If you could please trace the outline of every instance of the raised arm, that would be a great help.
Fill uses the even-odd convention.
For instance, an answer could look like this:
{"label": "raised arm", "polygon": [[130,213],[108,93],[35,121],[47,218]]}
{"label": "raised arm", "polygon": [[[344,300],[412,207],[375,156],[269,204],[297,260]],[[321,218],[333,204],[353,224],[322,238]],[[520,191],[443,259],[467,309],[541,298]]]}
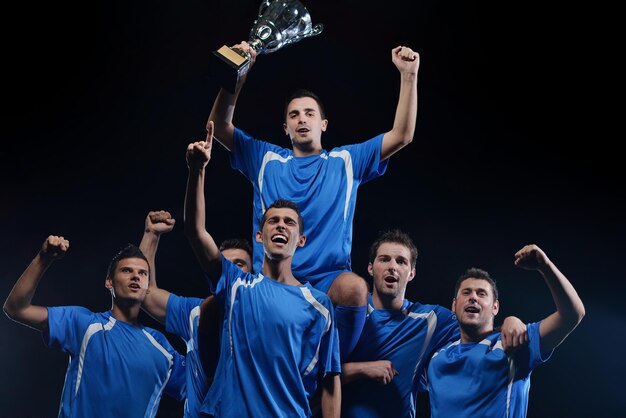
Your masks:
{"label": "raised arm", "polygon": [[35,329],[42,331],[47,330],[48,326],[48,311],[46,307],[33,305],[31,302],[40,281],[46,271],[54,261],[63,257],[69,248],[69,241],[60,236],[54,236],[50,235],[43,244],[41,249],[17,281],[7,298],[3,307],[4,311],[8,317],[15,321]]}
{"label": "raised arm", "polygon": [[[216,98],[208,120],[214,122],[214,134],[216,138],[227,150],[232,151],[233,145],[234,126],[232,122],[235,108],[238,96],[247,76],[247,73],[239,79],[234,95],[225,89],[221,89]],[[232,47],[248,53],[250,57],[250,63],[248,68],[248,72],[254,63],[256,58],[256,51],[246,42],[244,41]],[[207,123],[207,131],[208,129],[208,121]]]}
{"label": "raised arm", "polygon": [[186,157],[188,168],[188,176],[184,210],[184,230],[201,267],[213,283],[216,284],[221,274],[221,255],[218,247],[211,235],[206,230],[204,189],[205,185],[205,168],[210,159],[213,133],[213,122],[209,121],[207,125],[207,135],[206,140],[189,144],[187,150]]}
{"label": "raised arm", "polygon": [[173,229],[175,222],[170,213],[166,211],[150,211],[147,216],[145,222],[144,234],[139,247],[149,261],[150,269],[149,286],[148,291],[142,305],[142,309],[159,322],[165,323],[167,303],[170,295],[168,291],[158,288],[156,280],[155,258],[161,234],[169,232]]}
{"label": "raised arm", "polygon": [[396,66],[400,73],[400,86],[399,97],[392,129],[384,135],[382,144],[381,155],[381,160],[385,160],[398,151],[407,145],[413,140],[416,124],[418,103],[417,98],[417,82],[419,65],[420,59],[418,54],[407,47],[399,46],[392,50],[392,61]]}
{"label": "raised arm", "polygon": [[541,351],[549,351],[557,347],[580,322],[585,314],[585,308],[575,289],[569,281],[559,270],[556,266],[537,245],[532,244],[525,246],[515,254],[515,265],[526,270],[536,270],[541,274],[550,290],[556,307],[556,311],[541,321],[539,329],[541,340]]}

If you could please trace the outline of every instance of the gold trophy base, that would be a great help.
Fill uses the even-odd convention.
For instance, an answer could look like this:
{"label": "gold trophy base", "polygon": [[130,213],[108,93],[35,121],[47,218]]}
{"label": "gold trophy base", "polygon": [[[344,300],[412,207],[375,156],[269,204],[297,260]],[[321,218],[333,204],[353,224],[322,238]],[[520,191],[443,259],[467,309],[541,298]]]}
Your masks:
{"label": "gold trophy base", "polygon": [[237,49],[233,49],[225,45],[212,53],[209,66],[210,77],[216,81],[221,87],[234,94],[238,82],[248,71],[250,62],[248,57],[241,51]]}

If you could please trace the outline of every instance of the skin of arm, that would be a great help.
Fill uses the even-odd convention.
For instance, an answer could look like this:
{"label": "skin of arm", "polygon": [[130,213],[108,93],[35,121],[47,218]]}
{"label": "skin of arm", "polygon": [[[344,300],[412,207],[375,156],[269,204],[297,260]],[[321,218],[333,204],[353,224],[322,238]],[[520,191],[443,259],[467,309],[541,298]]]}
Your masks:
{"label": "skin of arm", "polygon": [[186,157],[188,168],[188,177],[184,209],[184,229],[193,251],[202,269],[207,274],[215,285],[221,274],[221,254],[217,245],[212,237],[205,228],[205,199],[204,195],[205,173],[205,168],[210,159],[213,134],[213,122],[209,121],[207,128],[208,133],[205,141],[201,141],[189,144],[187,150]]}
{"label": "skin of arm", "polygon": [[[227,90],[221,89],[217,96],[208,119],[214,123],[214,133],[216,138],[227,150],[232,151],[233,145],[234,126],[232,122],[237,99],[247,77],[247,73],[238,80],[234,95],[230,94]],[[250,63],[248,69],[248,73],[255,62],[257,53],[247,42],[244,41],[232,47],[248,53],[250,57]],[[207,123],[207,131],[208,129],[208,121]]]}
{"label": "skin of arm", "polygon": [[142,305],[143,310],[160,323],[165,323],[167,303],[171,292],[158,288],[156,278],[155,258],[161,234],[169,232],[173,229],[175,222],[168,211],[150,211],[146,217],[144,233],[139,247],[148,260],[150,267],[150,274],[148,291]]}
{"label": "skin of arm", "polygon": [[385,160],[407,145],[412,142],[415,130],[418,106],[417,101],[417,84],[418,72],[420,60],[419,55],[407,47],[398,46],[392,50],[392,61],[396,66],[400,72],[401,79],[399,97],[392,129],[384,135],[381,150],[381,161]]}
{"label": "skin of arm", "polygon": [[341,381],[339,375],[327,375],[322,381],[321,404],[321,410],[323,418],[339,418],[341,410]]}
{"label": "skin of arm", "polygon": [[63,257],[69,248],[69,241],[61,236],[54,236],[50,235],[43,244],[41,249],[17,281],[7,298],[3,307],[4,311],[8,317],[17,322],[40,331],[45,331],[48,327],[48,311],[46,307],[38,306],[31,303],[39,283],[44,274],[54,261]]}
{"label": "skin of arm", "polygon": [[539,328],[542,351],[550,351],[557,347],[581,321],[585,314],[585,309],[582,301],[571,283],[565,276],[538,246],[534,244],[525,246],[515,254],[515,265],[526,270],[536,270],[542,275],[552,295],[556,307],[556,311],[541,321]]}
{"label": "skin of arm", "polygon": [[370,379],[382,384],[388,384],[398,373],[391,362],[387,360],[376,360],[378,361],[358,362],[351,362],[343,363],[342,366],[341,380],[342,384],[347,384],[356,380],[363,379]]}

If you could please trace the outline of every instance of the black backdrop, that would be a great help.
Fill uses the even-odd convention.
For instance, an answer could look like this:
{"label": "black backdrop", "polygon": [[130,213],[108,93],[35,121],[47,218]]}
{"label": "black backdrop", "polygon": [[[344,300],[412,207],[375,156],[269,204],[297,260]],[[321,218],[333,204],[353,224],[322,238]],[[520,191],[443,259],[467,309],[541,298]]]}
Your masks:
{"label": "black backdrop", "polygon": [[[548,362],[533,373],[529,417],[563,417],[616,416],[625,406],[623,377],[626,367],[618,349],[624,344],[623,275],[624,194],[613,140],[593,118],[597,104],[581,96],[588,89],[577,48],[585,43],[586,35],[565,10],[520,4],[488,8],[473,1],[423,1],[371,2],[344,0],[329,2],[306,0],[313,22],[326,25],[323,34],[259,58],[240,98],[234,122],[256,136],[287,145],[281,126],[283,97],[296,86],[315,90],[325,102],[330,126],[322,141],[326,149],[367,138],[391,128],[400,80],[389,55],[393,46],[408,45],[420,53],[418,124],[413,143],[392,158],[386,175],[360,189],[354,228],[353,270],[366,275],[368,245],[379,230],[398,226],[412,235],[420,250],[416,279],[409,286],[407,298],[449,306],[455,278],[470,265],[485,268],[499,281],[502,307],[500,318],[513,314],[528,322],[545,317],[555,308],[540,275],[514,268],[513,253],[531,241],[541,246],[575,285],[587,307],[587,316]],[[181,295],[206,295],[206,285],[182,232],[182,212],[186,173],[184,154],[188,142],[204,138],[204,125],[218,87],[207,77],[208,54],[222,45],[245,40],[256,14],[259,1],[189,1],[183,2],[147,1],[96,1],[78,5],[16,5],[2,30],[3,80],[0,217],[0,293],[3,299],[48,234],[63,234],[72,244],[67,257],[53,266],[41,284],[34,302],[45,305],[83,305],[95,310],[108,310],[111,302],[103,286],[106,264],[124,242],[138,242],[148,210],[169,209],[179,221],[173,232],[162,239],[157,265],[160,286]],[[56,414],[67,361],[65,354],[45,348],[38,333],[1,317],[0,417],[48,417]],[[208,171],[208,228],[217,239],[250,235],[251,187],[241,174],[229,168],[226,151],[216,145]],[[164,398],[160,416],[175,416],[176,405]],[[146,316],[146,324],[159,327]]]}

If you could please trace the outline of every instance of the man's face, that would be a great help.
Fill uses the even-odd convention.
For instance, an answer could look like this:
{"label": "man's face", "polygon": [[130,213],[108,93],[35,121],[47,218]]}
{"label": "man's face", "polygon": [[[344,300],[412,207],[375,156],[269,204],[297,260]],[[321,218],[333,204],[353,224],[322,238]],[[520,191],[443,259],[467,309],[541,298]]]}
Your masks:
{"label": "man's face", "polygon": [[285,132],[290,138],[294,147],[304,150],[316,147],[321,147],[321,135],[326,129],[328,121],[326,119],[322,119],[319,107],[317,103],[313,98],[307,97],[293,99],[288,105],[287,110],[286,121],[284,125]]}
{"label": "man's face", "polygon": [[269,208],[265,215],[265,221],[262,227],[262,231],[256,232],[256,240],[263,243],[266,255],[271,259],[276,259],[285,258],[293,255],[297,247],[303,246],[305,241],[305,237],[299,233],[298,215],[293,209],[287,208]]}
{"label": "man's face", "polygon": [[461,283],[455,299],[453,301],[452,310],[456,315],[460,325],[464,327],[469,327],[479,332],[492,330],[494,319],[499,310],[499,302],[494,299],[492,285],[487,281],[482,279],[468,278]]}
{"label": "man's face", "polygon": [[117,265],[113,273],[113,277],[107,277],[105,281],[105,287],[108,288],[116,299],[123,299],[135,301],[139,303],[143,302],[148,288],[149,276],[149,270],[148,263],[144,260],[140,258],[125,258],[118,261]]}
{"label": "man's face", "polygon": [[247,251],[237,248],[230,248],[222,250],[223,256],[228,260],[240,267],[242,271],[247,272],[251,272],[251,259]]}
{"label": "man's face", "polygon": [[415,276],[415,270],[411,265],[411,254],[410,249],[405,246],[398,243],[388,242],[383,242],[378,249],[374,261],[368,265],[368,272],[373,278],[374,293],[382,300],[387,301],[398,299],[403,301],[407,285]]}

